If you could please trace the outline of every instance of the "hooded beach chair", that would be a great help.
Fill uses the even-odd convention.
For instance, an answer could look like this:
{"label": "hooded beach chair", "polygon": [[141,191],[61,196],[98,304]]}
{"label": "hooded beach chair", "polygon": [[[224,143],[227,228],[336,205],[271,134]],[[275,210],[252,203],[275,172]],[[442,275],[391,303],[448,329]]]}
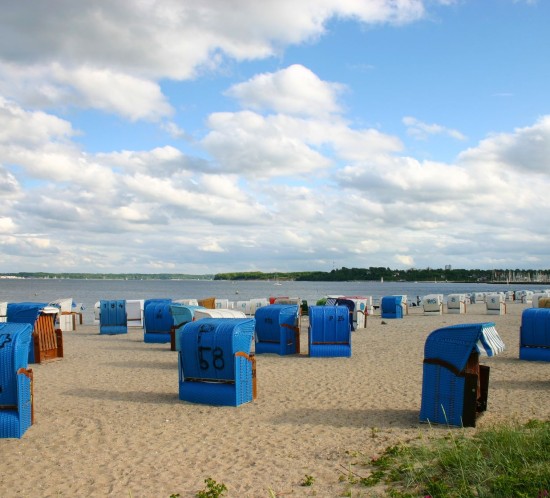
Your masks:
{"label": "hooded beach chair", "polygon": [[256,379],[255,358],[250,352],[253,338],[255,322],[254,318],[204,318],[184,325],[179,331],[181,348],[178,354],[179,380],[179,400],[212,405],[236,406],[253,401],[256,397]]}
{"label": "hooded beach chair", "polygon": [[28,368],[29,347],[32,341],[32,326],[27,323],[0,323],[0,438],[21,438],[28,428],[33,424],[32,370]]}
{"label": "hooded beach chair", "polygon": [[179,329],[186,324],[194,320],[194,314],[196,310],[205,310],[206,308],[196,305],[188,305],[174,302],[170,304],[170,312],[172,316],[173,323],[171,329],[171,351],[180,351],[179,334]]}
{"label": "hooded beach chair", "polygon": [[32,338],[29,346],[28,355],[28,363],[39,363],[59,359],[63,357],[63,346],[62,331],[55,326],[59,309],[46,303],[22,302],[24,303],[9,303],[7,309],[7,322],[18,323],[26,323],[31,325],[32,329]]}
{"label": "hooded beach chair", "polygon": [[441,315],[443,310],[443,295],[439,294],[430,294],[422,297],[422,303],[424,315]]}
{"label": "hooded beach chair", "polygon": [[522,314],[520,330],[520,343],[519,360],[544,361],[550,361],[550,308],[530,308],[524,310]]}
{"label": "hooded beach chair", "polygon": [[452,314],[462,314],[466,313],[466,294],[449,294],[447,297],[447,313]]}
{"label": "hooded beach chair", "polygon": [[299,318],[299,305],[277,304],[257,308],[255,315],[255,354],[272,353],[282,355],[299,354],[300,350],[300,339],[298,322]]}
{"label": "hooded beach chair", "polygon": [[424,351],[422,397],[420,421],[454,426],[475,427],[476,417],[487,408],[490,367],[478,364],[480,354],[494,356],[504,350],[504,344],[496,331],[494,323],[479,323],[477,324],[461,324],[438,329],[432,332],[426,340]]}
{"label": "hooded beach chair", "polygon": [[101,300],[99,303],[99,334],[109,335],[128,334],[127,323],[126,300]]}
{"label": "hooded beach chair", "polygon": [[144,302],[144,343],[171,343],[171,329],[174,323],[170,308],[172,301],[171,299],[149,299]]}
{"label": "hooded beach chair", "polygon": [[506,314],[505,294],[501,293],[495,293],[491,294],[486,294],[485,299],[486,304],[487,314],[498,315],[502,315]]}
{"label": "hooded beach chair", "polygon": [[208,309],[216,309],[216,298],[214,297],[207,297],[209,298],[205,298],[198,300],[198,305]]}
{"label": "hooded beach chair", "polygon": [[[404,314],[404,309],[406,305],[406,296],[396,295],[394,296],[386,296],[382,297],[380,308],[381,310],[381,318],[392,319],[402,319]],[[405,296],[405,306],[403,302]]]}
{"label": "hooded beach chair", "polygon": [[328,306],[310,306],[309,311],[308,344],[309,344],[309,356],[314,357],[351,357],[351,327],[349,319],[349,309],[345,306]]}
{"label": "hooded beach chair", "polygon": [[58,316],[59,326],[62,332],[72,331],[76,330],[77,320],[77,315],[80,316],[80,313],[77,309],[77,307],[72,298],[62,298],[50,302],[49,305],[59,308],[59,312]]}

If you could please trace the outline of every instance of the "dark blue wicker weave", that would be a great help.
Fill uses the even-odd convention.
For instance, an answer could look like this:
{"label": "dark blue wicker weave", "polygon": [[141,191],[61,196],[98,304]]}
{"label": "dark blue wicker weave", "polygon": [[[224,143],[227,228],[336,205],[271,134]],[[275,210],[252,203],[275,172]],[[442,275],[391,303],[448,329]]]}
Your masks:
{"label": "dark blue wicker weave", "polygon": [[213,405],[236,406],[253,401],[253,363],[250,353],[254,332],[255,322],[254,318],[206,318],[185,324],[180,330],[179,373],[179,399],[186,401]]}
{"label": "dark blue wicker weave", "polygon": [[[47,303],[27,302],[22,302],[20,303],[9,303],[7,307],[7,322],[18,323],[29,323],[34,331],[36,321],[44,308],[48,305]],[[28,350],[28,363],[35,363],[34,341],[31,339]]]}
{"label": "dark blue wicker weave", "polygon": [[281,355],[286,355],[299,353],[298,318],[298,305],[274,304],[258,308],[255,313],[255,351],[257,354],[268,353],[273,353]]}
{"label": "dark blue wicker weave", "polygon": [[351,328],[349,320],[349,309],[345,306],[311,306],[309,309],[309,325],[308,332],[309,356],[314,357],[351,357]]}
{"label": "dark blue wicker weave", "polygon": [[144,301],[144,342],[149,343],[169,343],[171,338],[170,330],[174,323],[170,308],[172,301],[171,299],[153,299]]}
{"label": "dark blue wicker weave", "polygon": [[403,318],[402,296],[386,296],[381,299],[381,318],[392,319],[399,319]]}
{"label": "dark blue wicker weave", "polygon": [[100,300],[100,316],[99,333],[109,335],[126,334],[128,331],[127,325],[126,300]]}
{"label": "dark blue wicker weave", "polygon": [[0,406],[5,407],[0,410],[0,438],[21,438],[26,431],[31,425],[32,410],[31,387],[31,379],[23,373],[18,373],[19,369],[28,369],[28,354],[33,328],[30,324],[18,323],[0,323]]}
{"label": "dark blue wicker weave", "polygon": [[424,422],[462,426],[465,407],[464,404],[466,384],[465,369],[472,353],[486,353],[489,357],[497,354],[505,348],[497,333],[493,322],[475,324],[463,324],[451,326],[435,330],[428,337],[425,344],[424,353],[422,397],[420,420]]}
{"label": "dark blue wicker weave", "polygon": [[520,333],[520,345],[519,358],[522,360],[539,361],[550,361],[550,309],[546,308],[530,308],[524,310],[522,314]]}

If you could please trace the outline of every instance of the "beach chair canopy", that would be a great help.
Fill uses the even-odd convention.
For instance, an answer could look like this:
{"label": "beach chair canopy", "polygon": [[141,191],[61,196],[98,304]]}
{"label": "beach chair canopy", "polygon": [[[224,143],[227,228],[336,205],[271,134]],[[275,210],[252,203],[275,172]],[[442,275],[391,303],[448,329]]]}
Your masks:
{"label": "beach chair canopy", "polygon": [[245,318],[247,317],[244,311],[233,309],[210,309],[201,307],[197,307],[194,311],[194,320],[201,320],[205,318]]}
{"label": "beach chair canopy", "polygon": [[0,438],[20,438],[30,426],[32,422],[32,396],[31,392],[32,372],[27,370],[29,351],[33,327],[27,323],[0,323]]}
{"label": "beach chair canopy", "polygon": [[61,331],[55,328],[56,319],[60,311],[58,307],[48,305],[48,303],[28,302],[22,302],[20,303],[9,303],[7,309],[7,322],[16,323],[26,323],[32,326],[33,334],[28,351],[29,356],[28,363],[36,363],[62,357],[63,356],[62,339]]}
{"label": "beach chair canopy", "polygon": [[550,308],[528,308],[523,311],[522,316],[520,330],[520,352],[519,357],[523,360],[546,361],[550,361]]}
{"label": "beach chair canopy", "polygon": [[382,297],[380,306],[381,314],[381,318],[403,318],[403,314],[404,298],[406,303],[406,297],[401,295],[394,295],[390,296],[386,296]]}
{"label": "beach chair canopy", "polygon": [[144,342],[149,343],[169,343],[171,340],[171,330],[174,323],[170,307],[172,303],[172,299],[149,299],[144,302]]}
{"label": "beach chair canopy", "polygon": [[453,366],[459,371],[463,370],[472,352],[476,352],[482,355],[494,356],[500,353],[505,349],[505,345],[497,332],[493,322],[485,322],[487,323],[469,324],[459,324],[435,330],[427,338],[424,349],[425,359],[438,359],[443,360]]}
{"label": "beach chair canopy", "polygon": [[299,312],[299,306],[296,304],[274,304],[256,309],[255,317],[255,349],[256,353],[274,353],[282,355],[299,353],[299,330],[297,323]]}
{"label": "beach chair canopy", "polygon": [[423,365],[422,399],[420,415],[420,421],[434,423],[468,427],[475,427],[476,417],[487,409],[490,367],[478,364],[480,354],[493,356],[504,350],[504,344],[496,331],[494,322],[455,325],[436,330],[429,335],[425,344],[425,355]]}
{"label": "beach chair canopy", "polygon": [[20,303],[9,303],[7,307],[7,321],[15,323],[27,323],[32,325],[33,327],[39,315],[45,312],[52,314],[58,314],[59,309],[46,303],[32,302],[22,302]]}

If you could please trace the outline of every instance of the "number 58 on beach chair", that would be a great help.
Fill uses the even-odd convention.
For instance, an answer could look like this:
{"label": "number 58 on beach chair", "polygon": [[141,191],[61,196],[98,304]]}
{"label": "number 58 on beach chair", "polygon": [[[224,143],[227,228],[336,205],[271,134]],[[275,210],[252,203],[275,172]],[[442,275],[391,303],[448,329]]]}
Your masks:
{"label": "number 58 on beach chair", "polygon": [[255,322],[254,318],[204,318],[184,325],[179,331],[180,350],[178,354],[179,378],[179,400],[212,405],[237,406],[252,401],[256,396],[256,381],[255,358],[250,352],[253,338]]}
{"label": "number 58 on beach chair", "polygon": [[32,329],[31,324],[13,323],[0,323],[0,438],[21,438],[26,431],[32,424],[33,415],[32,398],[32,370],[28,369],[28,352],[31,341]]}

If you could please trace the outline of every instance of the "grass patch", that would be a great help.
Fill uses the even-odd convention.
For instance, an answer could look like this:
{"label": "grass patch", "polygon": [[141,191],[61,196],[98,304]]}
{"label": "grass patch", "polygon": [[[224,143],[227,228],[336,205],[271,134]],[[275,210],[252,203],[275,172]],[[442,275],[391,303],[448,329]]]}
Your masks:
{"label": "grass patch", "polygon": [[387,496],[397,498],[422,497],[429,496],[433,498],[514,498],[550,498],[550,421],[531,421],[524,425],[514,424],[479,430],[471,437],[459,429],[451,429],[446,437],[432,440],[423,445],[399,445],[390,447],[379,457],[366,463],[371,473],[366,477],[354,476],[354,483],[369,487],[384,482]]}

